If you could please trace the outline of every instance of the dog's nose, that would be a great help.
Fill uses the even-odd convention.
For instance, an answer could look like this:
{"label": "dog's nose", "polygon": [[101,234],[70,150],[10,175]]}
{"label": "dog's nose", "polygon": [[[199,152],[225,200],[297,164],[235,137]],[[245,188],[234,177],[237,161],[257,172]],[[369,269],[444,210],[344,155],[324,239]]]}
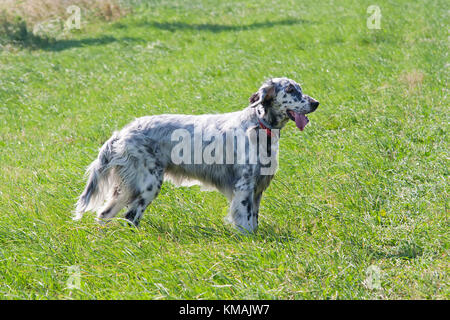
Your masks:
{"label": "dog's nose", "polygon": [[311,112],[315,111],[319,105],[319,102],[313,98],[309,96],[306,96],[310,105],[310,106],[312,110]]}

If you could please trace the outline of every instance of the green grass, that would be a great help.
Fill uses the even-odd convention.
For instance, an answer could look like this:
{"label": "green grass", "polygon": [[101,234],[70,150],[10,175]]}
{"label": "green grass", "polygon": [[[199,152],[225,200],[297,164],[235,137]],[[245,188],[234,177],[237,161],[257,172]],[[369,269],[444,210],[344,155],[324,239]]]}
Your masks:
{"label": "green grass", "polygon": [[[182,299],[305,299],[449,299],[448,104],[448,4],[444,1],[285,1],[199,1],[194,4],[178,1],[152,2],[136,10],[134,14],[112,23],[89,24],[67,39],[34,49],[6,46],[0,54],[0,297],[8,299]],[[246,107],[249,97],[267,77],[287,76],[301,83],[305,92],[322,102],[304,132],[299,132],[291,121],[282,133],[279,171],[262,200],[258,233],[243,237],[223,223],[228,202],[217,192],[199,192],[198,187],[180,189],[166,183],[158,199],[148,208],[138,229],[132,228],[119,218],[106,226],[99,226],[91,213],[78,223],[71,220],[76,199],[83,189],[85,167],[96,157],[99,147],[117,129],[139,116],[164,113],[202,114],[234,111]],[[374,3],[382,9],[381,30],[370,30],[366,27],[367,7]],[[69,266],[80,267],[81,289],[68,289]],[[366,280],[369,266],[380,268],[381,288],[371,288]]]}

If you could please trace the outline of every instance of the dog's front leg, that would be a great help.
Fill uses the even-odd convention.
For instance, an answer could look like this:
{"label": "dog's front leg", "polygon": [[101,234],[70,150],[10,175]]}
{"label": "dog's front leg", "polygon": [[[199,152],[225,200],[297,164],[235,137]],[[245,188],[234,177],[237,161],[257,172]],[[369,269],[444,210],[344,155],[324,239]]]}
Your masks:
{"label": "dog's front leg", "polygon": [[255,224],[257,227],[258,223],[259,209],[262,196],[262,192],[256,193],[255,191],[253,201],[253,216],[252,214],[253,224]]}
{"label": "dog's front leg", "polygon": [[255,210],[253,190],[235,190],[231,203],[229,212],[228,221],[234,225],[239,231],[244,232],[254,232],[257,228],[258,222]]}

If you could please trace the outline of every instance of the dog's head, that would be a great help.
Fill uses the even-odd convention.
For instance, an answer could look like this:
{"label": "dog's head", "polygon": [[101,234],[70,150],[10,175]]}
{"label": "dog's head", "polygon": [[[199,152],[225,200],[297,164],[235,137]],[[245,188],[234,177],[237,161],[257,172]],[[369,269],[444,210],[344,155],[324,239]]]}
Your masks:
{"label": "dog's head", "polygon": [[264,117],[269,124],[275,128],[281,128],[287,123],[289,119],[295,121],[297,127],[302,131],[309,121],[305,115],[315,111],[319,105],[319,102],[303,93],[299,84],[292,80],[287,78],[274,78],[267,81],[261,86],[259,90],[250,97],[250,107],[256,108],[259,115]]}

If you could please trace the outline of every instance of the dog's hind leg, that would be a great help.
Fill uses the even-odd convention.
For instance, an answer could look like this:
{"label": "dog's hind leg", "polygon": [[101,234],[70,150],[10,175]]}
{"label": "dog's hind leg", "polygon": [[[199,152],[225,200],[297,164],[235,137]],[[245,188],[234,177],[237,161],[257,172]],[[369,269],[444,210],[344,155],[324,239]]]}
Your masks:
{"label": "dog's hind leg", "polygon": [[143,213],[149,204],[156,198],[160,191],[163,180],[163,171],[161,167],[156,169],[150,169],[148,173],[141,177],[138,189],[133,200],[128,204],[128,210],[125,215],[125,218],[136,226],[138,225]]}

